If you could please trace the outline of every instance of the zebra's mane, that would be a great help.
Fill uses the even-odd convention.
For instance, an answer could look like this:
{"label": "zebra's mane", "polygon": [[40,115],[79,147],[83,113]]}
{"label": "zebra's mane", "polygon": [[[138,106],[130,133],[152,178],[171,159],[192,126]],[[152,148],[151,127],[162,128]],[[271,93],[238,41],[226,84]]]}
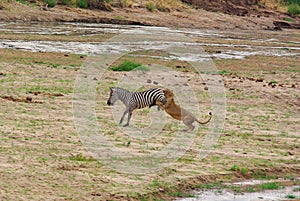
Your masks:
{"label": "zebra's mane", "polygon": [[117,91],[115,92],[121,92],[124,91],[122,92],[132,93],[132,92],[126,89],[118,87],[111,87]]}

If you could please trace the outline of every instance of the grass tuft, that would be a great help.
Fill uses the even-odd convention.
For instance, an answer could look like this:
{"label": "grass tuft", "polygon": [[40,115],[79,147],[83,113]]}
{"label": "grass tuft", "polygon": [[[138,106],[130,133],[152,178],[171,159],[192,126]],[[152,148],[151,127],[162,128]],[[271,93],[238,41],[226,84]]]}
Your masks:
{"label": "grass tuft", "polygon": [[45,3],[48,4],[48,7],[55,7],[57,4],[57,0],[44,0]]}
{"label": "grass tuft", "polygon": [[275,190],[280,188],[280,185],[276,182],[271,182],[269,183],[265,183],[260,185],[259,187],[263,190]]}
{"label": "grass tuft", "polygon": [[83,161],[87,162],[96,161],[96,159],[89,157],[84,157],[81,153],[79,154],[78,154],[74,156],[69,157],[70,160],[75,161]]}
{"label": "grass tuft", "polygon": [[146,4],[146,8],[151,12],[153,12],[155,8],[155,6],[153,2],[150,1]]}
{"label": "grass tuft", "polygon": [[299,15],[300,13],[300,5],[296,3],[291,3],[293,4],[289,4],[288,7],[288,13],[292,15]]}
{"label": "grass tuft", "polygon": [[112,70],[115,71],[130,71],[135,69],[145,71],[149,71],[149,68],[146,67],[141,65],[142,64],[132,62],[130,61],[124,61],[124,62],[116,66],[112,67]]}

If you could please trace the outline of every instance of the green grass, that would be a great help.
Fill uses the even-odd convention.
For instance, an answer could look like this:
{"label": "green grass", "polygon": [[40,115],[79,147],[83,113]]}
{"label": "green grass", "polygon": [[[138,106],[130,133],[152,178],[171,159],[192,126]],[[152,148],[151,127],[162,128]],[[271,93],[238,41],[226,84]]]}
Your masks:
{"label": "green grass", "polygon": [[98,161],[96,159],[88,157],[85,157],[81,154],[77,154],[77,155],[69,157],[70,160],[75,161],[82,161],[87,162]]}
{"label": "green grass", "polygon": [[227,75],[231,73],[226,70],[222,70],[222,71],[217,72],[221,75],[223,75],[227,74]]}
{"label": "green grass", "polygon": [[24,0],[15,0],[20,3],[24,4],[28,3]]}
{"label": "green grass", "polygon": [[52,7],[56,6],[57,2],[57,0],[44,0],[45,3],[48,4],[48,7]]}
{"label": "green grass", "polygon": [[296,3],[291,3],[293,4],[288,5],[288,13],[294,15],[299,15],[300,13],[300,5]]}
{"label": "green grass", "polygon": [[295,20],[291,18],[287,17],[284,17],[283,20],[289,22],[295,22]]}
{"label": "green grass", "polygon": [[149,2],[146,6],[147,9],[151,12],[153,12],[155,8],[155,6],[153,2]]}
{"label": "green grass", "polygon": [[265,183],[260,185],[259,187],[263,190],[275,190],[280,188],[280,185],[276,182],[271,182],[269,183]]}
{"label": "green grass", "polygon": [[124,61],[124,62],[116,66],[112,67],[112,70],[115,71],[130,71],[136,69],[144,71],[149,71],[149,68],[146,67],[141,65],[140,63],[137,63],[129,61]]}
{"label": "green grass", "polygon": [[300,0],[285,0],[285,2],[289,4],[294,4],[292,3],[300,5]]}
{"label": "green grass", "polygon": [[243,168],[242,166],[242,168],[236,165],[234,165],[229,169],[232,171],[239,172],[244,175],[248,172],[248,169],[247,168]]}
{"label": "green grass", "polygon": [[285,198],[290,199],[296,199],[297,197],[297,196],[289,194],[290,195],[286,195]]}

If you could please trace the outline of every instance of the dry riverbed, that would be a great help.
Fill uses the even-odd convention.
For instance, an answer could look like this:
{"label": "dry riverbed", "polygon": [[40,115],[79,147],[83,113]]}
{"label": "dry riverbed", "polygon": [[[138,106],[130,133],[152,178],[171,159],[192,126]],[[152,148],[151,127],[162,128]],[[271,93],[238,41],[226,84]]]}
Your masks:
{"label": "dry riverbed", "polygon": [[[297,179],[300,170],[299,159],[300,148],[299,129],[300,99],[299,95],[300,87],[299,44],[299,34],[296,30],[287,36],[278,32],[255,34],[244,33],[237,36],[233,33],[234,41],[221,37],[217,39],[207,38],[208,43],[204,48],[208,54],[219,54],[245,47],[232,47],[233,42],[239,45],[266,46],[272,49],[272,45],[280,44],[285,52],[293,55],[269,55],[263,54],[247,55],[242,59],[229,58],[225,59],[217,58],[213,60],[225,85],[227,101],[227,114],[223,132],[217,143],[206,158],[199,160],[197,157],[201,149],[201,145],[208,131],[208,126],[200,127],[193,144],[184,155],[170,166],[154,173],[141,175],[121,173],[112,169],[90,156],[81,142],[73,122],[72,96],[75,79],[87,56],[69,53],[33,52],[11,49],[0,49],[0,109],[0,131],[1,141],[0,153],[1,200],[41,200],[46,198],[50,200],[120,200],[163,199],[168,200],[178,197],[191,195],[190,190],[204,188],[206,184],[240,181],[250,178],[267,179],[285,178],[292,185],[300,185]],[[105,127],[105,136],[112,140],[119,148],[129,151],[139,151],[145,153],[158,151],[172,140],[175,132],[183,127],[180,122],[167,118],[167,122],[161,134],[150,141],[142,141],[149,146],[141,146],[139,141],[130,139],[118,130],[114,130],[115,122],[106,103],[109,93],[109,87],[114,85],[126,73],[122,72],[106,71],[102,80],[96,80],[98,87],[105,90],[96,92],[96,103],[101,109],[96,110],[97,121]],[[176,60],[166,60],[162,52],[147,52],[152,56],[160,56],[162,58],[144,57],[144,51],[119,59],[116,64],[126,60],[142,63],[146,66],[161,65],[170,67],[178,71],[179,75],[187,79],[188,83],[195,91],[200,104],[202,114],[196,114],[200,119],[205,118],[205,112],[210,109],[210,98],[203,82],[191,68],[188,63]],[[0,37],[6,40],[48,40],[47,35],[16,34],[6,35],[1,32]],[[132,122],[135,127],[145,127],[149,123],[148,110],[135,111]],[[82,42],[100,42],[108,36],[101,35],[95,39],[89,36],[79,38],[75,35],[65,37],[54,36],[55,40]],[[280,41],[265,42],[271,35]],[[228,45],[223,47],[211,45],[215,43]],[[195,38],[200,42],[204,41],[202,37]],[[240,189],[245,192],[250,189]]]}

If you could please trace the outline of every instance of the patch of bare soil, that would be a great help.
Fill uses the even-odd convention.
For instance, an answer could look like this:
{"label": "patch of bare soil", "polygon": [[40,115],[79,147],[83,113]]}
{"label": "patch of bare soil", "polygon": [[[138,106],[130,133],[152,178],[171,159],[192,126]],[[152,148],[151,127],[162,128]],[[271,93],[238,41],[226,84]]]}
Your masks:
{"label": "patch of bare soil", "polygon": [[196,0],[184,0],[182,1],[193,5],[199,8],[202,8],[209,11],[218,12],[223,12],[229,14],[237,15],[241,16],[245,16],[250,13],[254,11],[253,5],[255,5],[259,3],[259,1],[257,0],[248,0],[244,1],[236,0],[229,0],[225,1],[219,0],[212,1],[206,0],[200,0],[202,1]]}
{"label": "patch of bare soil", "polygon": [[0,96],[0,98],[4,99],[5,100],[16,102],[20,102],[31,103],[40,103],[40,104],[44,102],[33,100],[33,98],[29,96],[23,98],[10,96]]}

